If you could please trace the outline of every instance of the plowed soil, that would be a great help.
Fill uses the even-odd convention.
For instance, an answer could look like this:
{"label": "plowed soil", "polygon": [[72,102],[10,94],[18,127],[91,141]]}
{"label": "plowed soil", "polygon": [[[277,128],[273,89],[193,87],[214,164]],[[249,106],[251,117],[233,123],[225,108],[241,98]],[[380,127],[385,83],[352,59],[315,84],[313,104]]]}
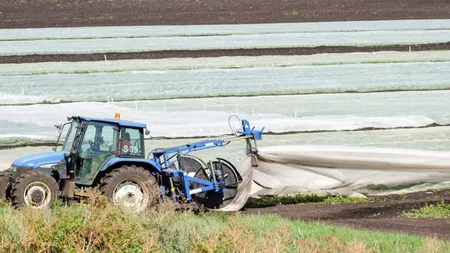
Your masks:
{"label": "plowed soil", "polygon": [[162,25],[213,24],[271,23],[278,22],[306,22],[329,21],[380,20],[450,18],[450,5],[448,0],[306,0],[179,0],[172,1],[161,0],[1,0],[0,5],[0,28],[51,27],[85,26]]}
{"label": "plowed soil", "polygon": [[[0,4],[0,28],[68,27],[83,26],[163,25],[228,24],[296,22],[343,21],[372,20],[426,19],[450,18],[450,5],[448,0],[399,0],[395,1],[385,0],[292,0],[179,0],[175,1],[153,0],[2,0]],[[210,50],[188,51],[173,51],[130,53],[114,53],[106,54],[107,59],[111,60],[130,59],[152,59],[176,57],[256,56],[261,55],[305,55],[321,53],[339,53],[358,52],[422,50],[446,50],[450,48],[449,43],[436,44],[408,46],[394,45],[375,47],[332,47],[269,49]],[[93,61],[104,60],[105,54],[89,54],[87,55],[40,55],[0,57],[0,63],[14,63],[64,61]]]}
{"label": "plowed soil", "polygon": [[274,55],[306,55],[330,53],[374,52],[379,51],[417,51],[440,50],[450,50],[450,42],[446,43],[442,43],[418,45],[409,46],[403,45],[369,46],[365,47],[343,46],[326,46],[307,48],[302,47],[294,48],[252,49],[218,50],[185,50],[163,51],[150,52],[128,53],[83,54],[37,55],[15,56],[0,56],[0,64],[5,63],[21,63],[44,62],[49,62],[68,61],[72,62],[85,61],[103,61],[105,57],[109,60],[147,59],[178,58],[218,57],[225,56],[251,56]]}
{"label": "plowed soil", "polygon": [[425,192],[408,194],[402,197],[399,195],[393,195],[385,197],[380,197],[370,198],[369,202],[353,204],[312,204],[286,205],[263,208],[247,208],[243,213],[270,213],[277,214],[290,219],[298,219],[306,221],[319,221],[331,224],[344,226],[361,229],[377,230],[399,232],[416,235],[433,236],[446,240],[450,240],[450,219],[420,219],[404,218],[400,217],[403,212],[422,207],[427,204],[436,204],[442,201],[450,202],[450,190],[435,192]]}

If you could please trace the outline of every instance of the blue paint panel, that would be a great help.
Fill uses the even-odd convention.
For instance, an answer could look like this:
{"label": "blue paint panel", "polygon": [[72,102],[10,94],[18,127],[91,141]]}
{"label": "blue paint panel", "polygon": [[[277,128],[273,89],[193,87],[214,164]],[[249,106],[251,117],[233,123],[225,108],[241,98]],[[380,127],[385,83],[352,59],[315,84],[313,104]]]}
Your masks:
{"label": "blue paint panel", "polygon": [[146,124],[142,123],[135,122],[122,120],[115,119],[109,118],[97,118],[93,117],[77,116],[73,116],[73,118],[78,118],[87,121],[92,121],[105,122],[119,125],[124,127],[141,128],[145,128],[147,127]]}
{"label": "blue paint panel", "polygon": [[102,166],[101,171],[103,171],[107,169],[113,165],[118,163],[121,162],[127,162],[140,163],[144,163],[148,164],[153,167],[160,171],[160,165],[156,162],[152,160],[150,160],[139,158],[128,158],[114,157],[109,160]]}
{"label": "blue paint panel", "polygon": [[50,152],[35,154],[19,158],[14,161],[13,161],[12,165],[14,166],[21,167],[27,167],[35,169],[41,166],[49,164],[55,164],[59,162],[63,159],[64,159],[64,151],[59,151],[61,152]]}

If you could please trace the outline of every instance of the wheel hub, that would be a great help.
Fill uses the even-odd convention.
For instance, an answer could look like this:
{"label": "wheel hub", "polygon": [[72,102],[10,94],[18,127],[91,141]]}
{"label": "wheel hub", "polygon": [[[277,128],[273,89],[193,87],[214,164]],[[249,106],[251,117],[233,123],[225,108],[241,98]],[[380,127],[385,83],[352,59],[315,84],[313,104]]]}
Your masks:
{"label": "wheel hub", "polygon": [[119,204],[119,203],[127,207],[138,207],[144,204],[144,194],[140,186],[135,183],[131,182],[126,182],[118,187],[114,195],[113,199],[115,204]]}
{"label": "wheel hub", "polygon": [[39,189],[33,190],[32,189],[30,196],[31,194],[31,199],[33,203],[40,203],[44,200],[45,196],[45,192],[40,188]]}
{"label": "wheel hub", "polygon": [[49,187],[43,183],[39,182],[34,182],[27,186],[24,193],[24,199],[26,204],[31,207],[36,208],[42,208],[48,205],[51,196]]}

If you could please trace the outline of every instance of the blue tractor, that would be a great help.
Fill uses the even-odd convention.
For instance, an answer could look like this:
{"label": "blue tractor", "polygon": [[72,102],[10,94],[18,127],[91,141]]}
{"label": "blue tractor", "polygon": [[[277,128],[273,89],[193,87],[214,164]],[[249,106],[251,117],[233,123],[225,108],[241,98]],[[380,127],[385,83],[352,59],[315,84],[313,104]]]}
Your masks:
{"label": "blue tractor", "polygon": [[125,206],[137,211],[141,211],[156,204],[159,200],[168,198],[178,203],[195,203],[210,209],[220,209],[231,203],[238,193],[238,188],[243,179],[237,169],[228,161],[222,158],[206,163],[196,157],[189,155],[191,152],[223,146],[234,140],[246,140],[248,155],[256,151],[256,140],[260,140],[264,129],[258,130],[251,128],[248,121],[242,119],[240,129],[234,132],[236,136],[229,136],[222,139],[213,139],[167,148],[155,149],[145,156],[144,136],[149,134],[146,124],[122,120],[117,113],[114,119],[97,118],[78,116],[69,117],[68,122],[57,126],[59,132],[58,143],[65,127],[68,126],[62,147],[58,151],[58,144],[53,152],[37,154],[16,159],[9,169],[0,173],[0,198],[9,199],[16,206],[28,206],[41,209],[50,207],[58,197],[68,201],[78,201],[86,197],[89,189],[98,189],[112,204]]}

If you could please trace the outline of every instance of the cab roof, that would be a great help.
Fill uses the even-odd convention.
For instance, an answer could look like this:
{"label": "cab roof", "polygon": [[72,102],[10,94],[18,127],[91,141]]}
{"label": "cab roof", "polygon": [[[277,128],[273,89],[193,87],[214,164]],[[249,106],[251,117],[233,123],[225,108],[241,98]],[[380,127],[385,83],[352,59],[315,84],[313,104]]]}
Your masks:
{"label": "cab roof", "polygon": [[102,122],[116,124],[120,126],[127,127],[136,128],[140,128],[144,129],[147,127],[146,124],[142,123],[117,119],[107,118],[86,117],[84,117],[86,116],[72,116],[73,119],[77,118],[85,121],[89,121]]}

